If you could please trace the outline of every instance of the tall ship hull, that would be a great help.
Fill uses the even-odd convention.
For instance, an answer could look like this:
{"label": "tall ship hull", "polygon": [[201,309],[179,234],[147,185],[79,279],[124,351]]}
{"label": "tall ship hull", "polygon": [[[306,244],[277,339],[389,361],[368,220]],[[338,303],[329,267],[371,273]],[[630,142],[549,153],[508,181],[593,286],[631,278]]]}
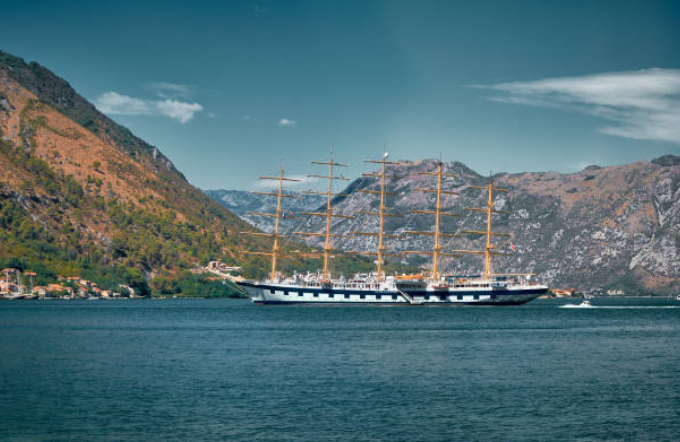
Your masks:
{"label": "tall ship hull", "polygon": [[548,287],[543,285],[511,285],[507,286],[488,284],[484,287],[452,287],[440,288],[431,286],[419,287],[414,286],[397,288],[400,285],[369,284],[361,286],[342,285],[325,287],[294,283],[288,284],[251,281],[242,281],[237,284],[244,289],[255,304],[375,304],[384,305],[388,304],[409,305],[520,305],[533,300],[547,292]]}

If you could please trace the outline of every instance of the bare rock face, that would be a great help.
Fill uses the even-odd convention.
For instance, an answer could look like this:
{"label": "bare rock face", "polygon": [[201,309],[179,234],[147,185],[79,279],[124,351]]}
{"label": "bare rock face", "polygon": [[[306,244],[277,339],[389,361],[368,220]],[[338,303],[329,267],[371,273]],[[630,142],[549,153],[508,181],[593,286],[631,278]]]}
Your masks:
{"label": "bare rock face", "polygon": [[[511,190],[495,196],[495,207],[510,213],[493,216],[493,231],[513,234],[512,239],[494,238],[498,249],[510,255],[494,258],[494,271],[498,273],[538,273],[551,287],[585,290],[619,288],[629,292],[664,292],[680,290],[680,157],[665,156],[653,161],[608,167],[590,167],[575,174],[542,173],[499,174],[492,177],[496,186]],[[403,234],[409,230],[434,231],[434,215],[410,214],[411,210],[433,210],[436,195],[414,191],[415,188],[436,188],[435,178],[418,172],[437,170],[435,159],[397,165],[391,173],[398,177],[388,182],[387,191],[395,193],[386,200],[389,211],[404,217],[386,219],[385,232],[401,234],[400,238],[387,240],[387,246],[393,251],[432,250],[432,237]],[[354,231],[377,232],[378,220],[375,216],[358,214],[363,211],[375,211],[378,206],[378,197],[357,191],[362,189],[379,190],[379,184],[375,179],[365,178],[353,181],[344,192],[350,195],[334,202],[336,213],[356,216],[352,219],[334,220],[333,232],[345,235],[334,240],[335,247],[345,250],[376,251],[377,238],[349,235]],[[442,217],[441,232],[459,233],[463,230],[485,230],[485,214],[464,210],[465,207],[483,207],[486,201],[484,192],[469,185],[484,185],[489,181],[459,162],[445,163],[445,172],[458,175],[444,179],[443,188],[460,194],[443,197],[444,211],[459,214],[460,218]],[[483,267],[481,257],[466,255],[459,258],[444,258],[444,270],[453,273],[479,273]],[[442,238],[444,249],[482,249],[484,238],[462,233],[460,238]],[[310,218],[283,223],[284,231],[304,230],[322,232],[324,220]],[[429,265],[429,257],[409,257],[409,264]],[[229,206],[236,213],[244,216],[238,204]],[[318,246],[320,242],[313,239],[310,244]]]}

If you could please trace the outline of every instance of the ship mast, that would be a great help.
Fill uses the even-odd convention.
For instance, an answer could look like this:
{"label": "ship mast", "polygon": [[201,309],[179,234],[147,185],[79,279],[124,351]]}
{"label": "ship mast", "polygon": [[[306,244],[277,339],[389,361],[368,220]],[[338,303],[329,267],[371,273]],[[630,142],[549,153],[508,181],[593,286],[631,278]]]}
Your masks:
{"label": "ship mast", "polygon": [[385,203],[386,195],[393,195],[396,193],[390,192],[386,192],[386,165],[398,165],[403,163],[387,161],[388,153],[384,153],[382,160],[363,160],[367,163],[381,164],[381,173],[365,173],[361,176],[368,177],[379,178],[380,182],[380,191],[364,189],[359,190],[359,192],[379,195],[380,201],[378,212],[358,212],[361,214],[379,216],[379,228],[377,233],[369,232],[349,232],[353,235],[378,236],[378,245],[377,252],[354,252],[355,254],[366,255],[377,255],[377,272],[379,281],[383,281],[383,274],[382,270],[383,258],[387,256],[402,256],[400,255],[391,255],[384,253],[387,249],[384,245],[384,237],[393,238],[399,237],[399,235],[389,234],[384,234],[384,217],[401,217],[402,215],[389,214],[385,212],[386,205]]}
{"label": "ship mast", "polygon": [[438,265],[440,256],[458,256],[460,255],[446,253],[442,252],[443,247],[440,247],[440,237],[458,237],[459,235],[440,232],[440,222],[442,216],[449,217],[459,217],[460,215],[450,213],[442,212],[441,201],[442,195],[458,195],[457,192],[442,190],[442,177],[455,177],[455,174],[448,174],[443,172],[443,164],[440,160],[437,164],[437,172],[419,172],[418,175],[428,175],[437,177],[437,189],[425,189],[417,188],[413,190],[436,194],[436,206],[435,211],[415,210],[409,212],[416,214],[428,214],[435,215],[435,232],[413,231],[405,231],[406,234],[419,235],[426,235],[434,237],[433,252],[419,251],[405,251],[404,254],[422,254],[433,256],[431,281],[436,283],[439,279]]}
{"label": "ship mast", "polygon": [[258,179],[267,180],[274,180],[278,181],[278,193],[264,192],[253,192],[251,193],[262,195],[273,196],[277,196],[277,206],[275,214],[255,212],[249,212],[250,215],[272,217],[276,219],[274,233],[252,232],[241,232],[241,233],[261,236],[274,237],[272,252],[263,252],[241,251],[241,253],[269,256],[271,257],[271,268],[270,277],[273,282],[276,278],[277,259],[285,257],[280,254],[279,239],[280,236],[279,231],[280,220],[282,217],[282,198],[304,199],[302,197],[283,193],[283,182],[288,181],[299,182],[301,179],[286,178],[283,174],[283,163],[281,163],[280,171],[278,175],[273,177],[267,176],[262,176]]}
{"label": "ship mast", "polygon": [[487,207],[483,208],[478,208],[466,207],[465,210],[487,213],[487,226],[486,231],[462,230],[461,233],[483,235],[486,237],[486,244],[484,250],[455,250],[456,253],[479,254],[484,254],[484,279],[490,279],[491,275],[491,256],[507,256],[507,254],[493,251],[496,247],[491,241],[491,236],[508,237],[512,235],[491,231],[492,214],[507,214],[507,211],[499,210],[494,210],[493,192],[509,192],[509,190],[495,187],[491,178],[489,178],[489,183],[485,186],[476,186],[472,185],[468,187],[487,190]]}
{"label": "ship mast", "polygon": [[333,153],[331,148],[330,158],[328,162],[311,161],[312,164],[323,165],[328,165],[328,176],[312,174],[307,174],[308,177],[328,179],[328,192],[304,192],[310,194],[323,195],[327,196],[326,213],[312,212],[304,212],[301,214],[312,216],[321,216],[326,218],[325,233],[301,232],[293,232],[294,234],[312,236],[325,236],[325,243],[323,251],[324,260],[323,279],[329,279],[329,272],[328,268],[330,253],[333,249],[330,244],[330,237],[341,236],[331,233],[332,218],[354,218],[351,216],[336,214],[332,213],[332,196],[347,196],[343,194],[332,193],[332,184],[333,180],[342,180],[349,181],[349,179],[339,176],[334,176],[333,171],[334,167],[347,167],[347,165],[339,163],[333,161]]}

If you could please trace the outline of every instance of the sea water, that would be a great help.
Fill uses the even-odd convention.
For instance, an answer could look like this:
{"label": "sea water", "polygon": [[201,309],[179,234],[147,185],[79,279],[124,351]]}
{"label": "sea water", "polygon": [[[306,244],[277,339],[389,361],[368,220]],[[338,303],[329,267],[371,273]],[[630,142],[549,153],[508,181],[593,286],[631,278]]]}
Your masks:
{"label": "sea water", "polygon": [[537,301],[518,307],[487,307],[257,306],[243,300],[24,301],[0,302],[0,441],[613,441],[680,440],[680,301],[636,299],[618,300],[594,299],[592,309],[562,309],[563,301]]}

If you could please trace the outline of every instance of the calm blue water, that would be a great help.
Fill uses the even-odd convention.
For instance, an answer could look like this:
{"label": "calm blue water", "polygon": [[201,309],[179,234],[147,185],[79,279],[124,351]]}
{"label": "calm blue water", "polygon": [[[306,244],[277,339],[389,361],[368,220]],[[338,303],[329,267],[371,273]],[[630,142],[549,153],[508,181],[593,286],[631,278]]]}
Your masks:
{"label": "calm blue water", "polygon": [[625,308],[561,309],[556,301],[538,301],[519,307],[481,307],[255,306],[240,300],[149,300],[141,301],[17,301],[0,303],[0,440],[5,441],[604,441],[680,440],[680,301],[594,300],[593,305]]}

